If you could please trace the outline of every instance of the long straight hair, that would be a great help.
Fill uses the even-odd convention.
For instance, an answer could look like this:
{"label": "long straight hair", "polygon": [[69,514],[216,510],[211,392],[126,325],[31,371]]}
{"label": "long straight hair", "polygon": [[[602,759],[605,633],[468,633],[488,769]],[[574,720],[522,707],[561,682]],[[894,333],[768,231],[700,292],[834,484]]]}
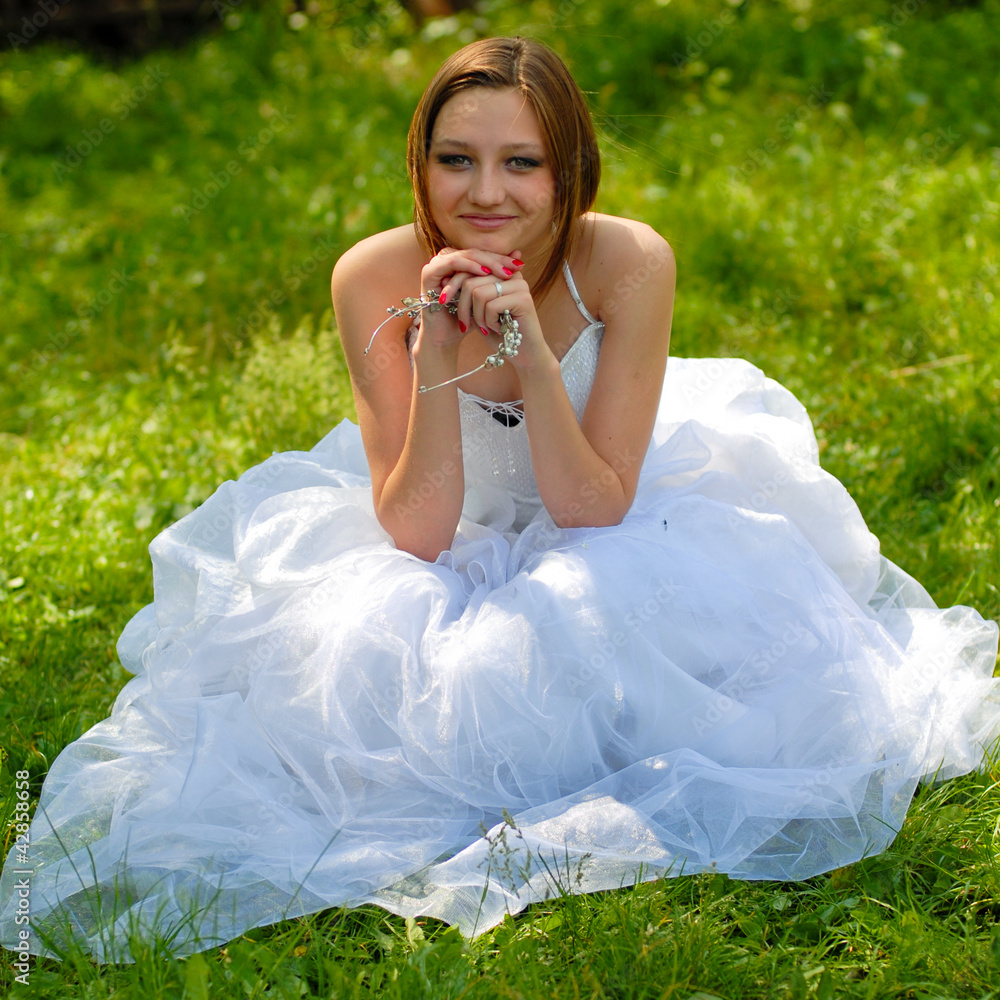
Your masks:
{"label": "long straight hair", "polygon": [[477,87],[519,91],[529,101],[539,121],[556,182],[553,230],[545,249],[546,261],[532,291],[537,300],[542,300],[559,273],[563,261],[571,256],[580,234],[576,223],[594,204],[600,180],[600,159],[594,127],[583,94],[560,57],[544,43],[519,37],[498,37],[479,40],[460,49],[445,61],[427,87],[415,111],[408,135],[407,164],[414,193],[414,219],[418,237],[430,257],[448,244],[429,211],[427,166],[429,149],[435,121],[445,103],[461,91]]}

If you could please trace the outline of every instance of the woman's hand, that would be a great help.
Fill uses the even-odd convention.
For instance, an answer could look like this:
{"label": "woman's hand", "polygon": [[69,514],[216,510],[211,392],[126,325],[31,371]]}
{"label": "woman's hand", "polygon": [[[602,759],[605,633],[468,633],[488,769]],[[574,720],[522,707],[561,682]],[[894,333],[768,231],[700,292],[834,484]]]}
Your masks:
{"label": "woman's hand", "polygon": [[[468,294],[461,297],[457,318],[465,322],[475,323],[482,333],[499,334],[501,324],[500,315],[507,310],[517,322],[521,340],[516,356],[507,359],[522,373],[538,368],[555,358],[542,333],[530,288],[522,274],[516,273],[502,281],[492,277],[481,279],[477,277],[467,281],[465,287]],[[496,349],[496,340],[491,339],[491,348]],[[464,318],[466,312],[471,317],[468,322]]]}
{"label": "woman's hand", "polygon": [[506,256],[473,248],[462,250],[443,248],[421,271],[421,284],[423,289],[441,289],[441,303],[457,303],[457,313],[453,315],[446,310],[424,311],[421,315],[421,341],[441,348],[460,342],[469,330],[475,328],[486,336],[499,331],[501,313],[507,309],[518,321],[523,343],[526,338],[525,326],[537,334],[528,340],[535,351],[520,349],[518,357],[524,361],[539,353],[539,348],[547,350],[538,322],[530,290],[520,273],[523,264],[516,251]]}

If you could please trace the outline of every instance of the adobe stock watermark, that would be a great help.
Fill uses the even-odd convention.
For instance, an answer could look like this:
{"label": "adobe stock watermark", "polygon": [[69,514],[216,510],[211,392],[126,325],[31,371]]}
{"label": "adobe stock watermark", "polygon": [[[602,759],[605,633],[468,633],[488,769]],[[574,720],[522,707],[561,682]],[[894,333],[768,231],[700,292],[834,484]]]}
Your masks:
{"label": "adobe stock watermark", "polygon": [[12,831],[15,835],[12,863],[15,867],[11,870],[11,874],[17,877],[13,885],[13,894],[17,901],[14,922],[18,929],[18,939],[13,948],[18,960],[10,964],[15,972],[15,981],[22,985],[29,985],[31,929],[31,889],[30,878],[34,873],[30,860],[29,783],[30,774],[26,769],[15,772],[15,799]]}
{"label": "adobe stock watermark", "polygon": [[802,806],[812,803],[818,795],[827,800],[831,797],[822,793],[821,789],[833,791],[834,774],[829,765],[811,775],[803,781],[794,786],[796,794],[794,798],[790,796],[786,798],[781,810],[776,818],[786,820],[793,820],[801,810]]}
{"label": "adobe stock watermark", "polygon": [[170,75],[158,65],[145,74],[140,83],[125,91],[113,103],[110,109],[117,119],[117,123],[112,117],[102,117],[95,128],[87,128],[82,130],[83,139],[71,145],[67,145],[63,156],[54,161],[52,166],[58,180],[62,180],[71,173],[103,143],[106,137],[115,131],[118,123],[124,121],[139,104],[143,101]]}
{"label": "adobe stock watermark", "polygon": [[758,649],[750,659],[748,666],[754,670],[753,679],[741,679],[739,675],[721,685],[707,701],[707,707],[692,719],[692,724],[696,735],[700,737],[706,732],[714,729],[729,713],[746,708],[741,699],[747,694],[761,687],[761,682],[773,674],[777,666],[802,639],[811,633],[801,621],[796,620],[786,624],[783,633],[766,646]]}
{"label": "adobe stock watermark", "polygon": [[227,16],[236,12],[236,9],[242,5],[242,0],[213,0],[212,7],[219,20],[224,22]]}
{"label": "adobe stock watermark", "polygon": [[570,20],[587,0],[560,0],[550,18],[549,22],[552,26],[563,24]]}
{"label": "adobe stock watermark", "polygon": [[[205,507],[189,540],[189,544],[201,547],[211,546],[221,535],[232,535],[237,518],[248,513],[254,502],[247,493],[234,486],[228,488],[224,501],[219,495],[218,489],[206,503],[211,503],[211,510]],[[254,490],[266,489],[279,482],[287,471],[295,466],[298,460],[296,456],[279,452],[252,469],[249,473]]]}
{"label": "adobe stock watermark", "polygon": [[798,125],[804,122],[832,100],[834,94],[823,85],[811,87],[807,99],[795,109],[782,116],[775,124],[773,130],[777,135],[769,135],[762,145],[745,151],[743,161],[738,165],[731,165],[727,168],[728,178],[725,182],[720,182],[719,187],[724,191],[749,181],[761,168],[770,168],[773,164],[773,155],[787,146]]}
{"label": "adobe stock watermark", "polygon": [[578,688],[585,685],[607,666],[614,661],[617,651],[628,645],[631,636],[640,630],[643,626],[659,616],[665,607],[675,598],[679,591],[678,585],[670,578],[665,582],[661,582],[655,591],[647,598],[631,607],[622,618],[626,630],[618,629],[610,633],[599,643],[595,652],[579,668],[575,673],[567,675],[565,681],[571,692],[575,693]]}
{"label": "adobe stock watermark", "polygon": [[[287,296],[282,287],[273,289],[264,296],[254,302],[250,310],[239,317],[236,324],[235,337],[226,330],[223,334],[223,341],[231,348],[235,343],[245,341],[256,331],[261,329],[278,308],[287,301]],[[316,273],[320,265],[331,258],[335,254],[337,246],[324,237],[316,240],[314,251],[282,274],[282,286],[292,292],[296,291],[308,277]]]}
{"label": "adobe stock watermark", "polygon": [[610,490],[621,489],[621,476],[636,464],[641,462],[644,456],[635,454],[627,447],[616,450],[611,460],[606,462],[607,467],[597,475],[592,477],[580,487],[578,492],[579,500],[571,501],[556,515],[550,515],[552,523],[543,525],[532,545],[535,551],[546,548],[558,541],[563,530],[580,526],[578,523],[588,511],[582,500],[591,508]]}
{"label": "adobe stock watermark", "polygon": [[112,278],[101,291],[91,297],[87,303],[77,310],[77,319],[68,321],[61,330],[50,338],[44,346],[33,351],[30,361],[22,363],[20,370],[21,375],[31,372],[38,373],[65,351],[71,342],[83,332],[81,324],[99,317],[116,296],[127,287],[134,277],[123,270],[117,269],[112,272]]}
{"label": "adobe stock watermark", "polygon": [[673,257],[669,247],[663,246],[648,254],[643,261],[615,283],[613,289],[614,295],[602,301],[601,308],[607,315],[614,315],[624,303],[629,302],[638,291],[651,279],[661,277],[663,271],[669,264]]}
{"label": "adobe stock watermark", "polygon": [[902,0],[902,2],[893,4],[889,14],[880,16],[874,24],[885,35],[903,25],[914,16],[928,0]]}
{"label": "adobe stock watermark", "polygon": [[[920,167],[933,166],[959,143],[961,136],[950,128],[937,128],[931,133],[925,133],[922,139],[922,148],[899,167],[897,172],[904,177],[910,176]],[[898,200],[887,192],[880,190],[843,230],[841,235],[833,240],[834,247],[842,245],[845,237],[851,246],[856,243],[858,238],[891,212],[897,211],[899,204]]]}
{"label": "adobe stock watermark", "polygon": [[[793,477],[780,468],[772,477],[766,480],[757,482],[755,491],[749,496],[749,502],[752,510],[759,513],[764,511],[773,504],[784,486],[793,481]],[[746,529],[746,519],[730,509],[726,514],[727,524],[730,530],[738,534]]]}
{"label": "adobe stock watermark", "polygon": [[404,8],[394,0],[382,7],[373,15],[367,18],[363,26],[356,27],[352,36],[352,44],[357,49],[362,49],[383,39],[387,28],[391,25],[394,20],[404,13]]}
{"label": "adobe stock watermark", "polygon": [[[927,346],[933,344],[940,333],[958,321],[954,311],[947,307],[942,307],[918,322],[915,334],[906,341],[906,355],[896,351],[896,364],[905,361],[922,352]],[[973,297],[982,296],[987,305],[992,306],[995,300],[995,291],[1000,267],[991,259],[980,264],[972,279],[964,283],[958,291],[953,293],[953,301],[966,302]],[[906,377],[944,365],[948,361],[954,362],[956,358],[970,358],[966,354],[948,358],[940,358],[920,364],[896,367],[888,373],[891,378]]]}
{"label": "adobe stock watermark", "polygon": [[[240,690],[247,690],[259,673],[270,664],[287,661],[290,644],[301,648],[300,636],[290,636],[288,630],[276,627],[263,631],[251,656],[241,658],[233,665],[230,676]],[[330,609],[337,606],[338,588],[343,586],[342,580],[338,575],[321,580],[308,590],[304,599],[296,603],[296,612],[305,620],[314,615],[328,619]],[[209,530],[232,531],[232,522],[229,518],[249,509],[249,503],[256,503],[242,499],[228,505],[228,510],[220,516],[214,516]],[[282,466],[278,466],[272,471],[279,476],[283,470]],[[290,457],[287,462],[294,465],[296,458]]]}
{"label": "adobe stock watermark", "polygon": [[695,400],[714,387],[719,380],[732,374],[731,359],[719,358],[711,358],[698,366],[696,379],[692,382],[686,382],[683,386],[683,393],[686,400],[691,401]]}
{"label": "adobe stock watermark", "polygon": [[773,330],[783,318],[790,314],[795,303],[801,298],[800,294],[790,288],[783,288],[777,290],[766,307],[748,321],[738,326],[734,332],[740,337],[742,343],[751,343],[756,342],[766,330]]}
{"label": "adobe stock watermark", "polygon": [[247,851],[266,834],[271,834],[282,825],[285,814],[294,810],[296,806],[309,805],[308,793],[299,781],[290,779],[288,783],[290,791],[284,791],[274,798],[264,801],[255,817],[259,822],[240,827],[239,832],[234,841],[234,845],[240,850]]}
{"label": "adobe stock watermark", "polygon": [[[218,170],[212,171],[207,182],[189,193],[185,202],[174,206],[173,215],[183,217],[188,224],[207,207],[221,192],[227,188],[232,180],[243,172],[244,166],[235,158],[231,158]],[[294,120],[295,114],[285,108],[275,112],[271,119],[273,123],[263,127],[255,134],[248,135],[238,146],[237,152],[242,160],[247,163],[254,163],[260,155],[261,150],[270,144]]]}
{"label": "adobe stock watermark", "polygon": [[454,481],[456,476],[465,471],[462,463],[463,449],[463,442],[461,439],[452,446],[451,450],[456,459],[446,458],[438,468],[425,470],[423,475],[414,486],[409,489],[405,503],[397,500],[393,508],[396,515],[404,520],[408,519],[418,512],[441,490]]}
{"label": "adobe stock watermark", "polygon": [[45,28],[60,8],[67,5],[72,0],[38,0],[36,5],[37,9],[30,17],[23,17],[20,27],[20,34],[13,32],[8,33],[7,40],[14,50],[29,43]]}
{"label": "adobe stock watermark", "polygon": [[352,384],[355,393],[368,388],[389,368],[397,361],[401,359],[405,352],[403,345],[399,340],[386,337],[383,343],[379,345],[363,359],[361,371],[351,372]]}
{"label": "adobe stock watermark", "polygon": [[715,18],[703,20],[699,28],[694,35],[688,35],[685,41],[685,52],[674,51],[671,56],[674,67],[681,70],[694,60],[699,59],[704,52],[725,32],[726,28],[735,23],[737,19],[735,12],[731,9],[725,9]]}

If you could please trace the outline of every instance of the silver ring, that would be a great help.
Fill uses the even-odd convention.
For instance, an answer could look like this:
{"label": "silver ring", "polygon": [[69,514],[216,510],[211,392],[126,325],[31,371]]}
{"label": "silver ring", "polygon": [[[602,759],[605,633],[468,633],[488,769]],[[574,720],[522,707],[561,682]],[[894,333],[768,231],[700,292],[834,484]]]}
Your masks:
{"label": "silver ring", "polygon": [[501,297],[503,294],[503,285],[499,281],[495,282],[495,289],[496,287],[498,297]]}

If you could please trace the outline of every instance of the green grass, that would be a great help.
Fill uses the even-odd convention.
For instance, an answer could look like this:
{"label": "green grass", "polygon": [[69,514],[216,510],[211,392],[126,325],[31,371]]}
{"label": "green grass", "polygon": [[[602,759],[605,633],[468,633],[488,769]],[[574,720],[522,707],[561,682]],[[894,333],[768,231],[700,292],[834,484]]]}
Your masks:
{"label": "green grass", "polygon": [[[13,771],[30,770],[34,797],[55,754],[107,713],[127,676],[113,654],[120,628],[152,595],[146,546],[155,534],[271,451],[307,448],[353,409],[344,365],[333,332],[327,279],[335,257],[364,234],[408,220],[412,206],[403,167],[406,125],[425,82],[444,56],[482,31],[534,33],[564,53],[591,99],[606,155],[600,210],[647,220],[674,244],[680,270],[672,353],[683,356],[744,356],[790,387],[811,410],[826,467],[848,486],[888,556],[923,582],[940,605],[963,602],[1000,617],[1000,376],[996,295],[1000,265],[1000,4],[959,5],[834,2],[721,4],[536,0],[501,3],[417,30],[396,4],[323,3],[296,30],[276,4],[234,5],[223,27],[189,47],[114,68],[67,48],[35,43],[0,56],[0,637],[5,768],[0,778],[0,830],[13,817]],[[95,966],[84,956],[35,963],[25,996],[208,997],[988,997],[1000,995],[1000,893],[993,832],[1000,821],[999,765],[920,792],[890,852],[798,885],[744,883],[706,874],[540,904],[471,943],[433,920],[403,921],[374,908],[331,912],[254,931],[228,946],[181,962],[149,947],[133,967]]]}

